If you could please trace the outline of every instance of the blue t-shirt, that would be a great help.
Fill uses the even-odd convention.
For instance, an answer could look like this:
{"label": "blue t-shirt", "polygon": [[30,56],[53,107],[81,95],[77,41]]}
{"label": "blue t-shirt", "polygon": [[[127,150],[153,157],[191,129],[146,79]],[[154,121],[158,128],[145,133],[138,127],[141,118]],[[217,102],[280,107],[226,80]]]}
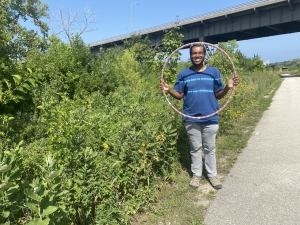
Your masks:
{"label": "blue t-shirt", "polygon": [[[219,109],[219,105],[214,93],[223,89],[223,86],[220,74],[220,72],[216,67],[206,66],[206,69],[202,72],[197,72],[191,67],[185,69],[180,72],[177,78],[176,82],[173,89],[179,92],[184,93],[183,102],[183,114],[191,116],[205,116],[215,112]],[[183,121],[195,122],[209,124],[218,124],[218,114],[213,116],[205,119],[193,119],[182,116]]]}

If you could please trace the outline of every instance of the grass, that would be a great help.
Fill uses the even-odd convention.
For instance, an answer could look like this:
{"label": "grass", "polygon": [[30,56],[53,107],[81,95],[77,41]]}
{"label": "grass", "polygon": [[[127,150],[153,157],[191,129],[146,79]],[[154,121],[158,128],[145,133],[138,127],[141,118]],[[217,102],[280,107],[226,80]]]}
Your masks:
{"label": "grass", "polygon": [[[162,184],[159,196],[157,202],[152,206],[143,212],[141,212],[133,218],[131,224],[136,225],[203,225],[206,212],[212,202],[217,194],[217,191],[213,189],[205,177],[201,179],[201,185],[199,189],[195,190],[189,187],[190,178],[189,167],[189,160],[187,160],[189,153],[187,152],[183,157],[182,167],[178,174],[176,181],[171,184],[166,182]],[[251,136],[264,111],[268,109],[272,101],[272,98],[282,82],[279,79],[278,82],[274,82],[271,87],[264,91],[258,99],[255,107],[252,108],[234,124],[232,129],[228,130],[225,134],[217,137],[217,159],[218,173],[221,180],[223,181],[229,173],[236,161],[239,155],[247,145],[247,142]],[[187,137],[181,137],[182,145],[187,145]]]}

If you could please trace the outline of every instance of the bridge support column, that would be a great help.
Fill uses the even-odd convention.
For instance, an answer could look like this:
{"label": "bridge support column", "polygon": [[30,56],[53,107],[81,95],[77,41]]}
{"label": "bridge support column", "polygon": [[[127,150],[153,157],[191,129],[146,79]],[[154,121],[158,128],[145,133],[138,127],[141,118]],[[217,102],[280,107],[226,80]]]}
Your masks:
{"label": "bridge support column", "polygon": [[199,37],[199,42],[204,42],[204,37]]}

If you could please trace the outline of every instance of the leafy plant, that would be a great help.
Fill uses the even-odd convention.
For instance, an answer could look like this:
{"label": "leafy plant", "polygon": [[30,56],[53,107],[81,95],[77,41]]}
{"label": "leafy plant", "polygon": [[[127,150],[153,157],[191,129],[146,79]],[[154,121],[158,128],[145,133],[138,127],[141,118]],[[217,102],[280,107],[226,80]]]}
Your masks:
{"label": "leafy plant", "polygon": [[19,213],[20,209],[20,205],[18,204],[22,195],[20,192],[20,167],[19,169],[20,160],[18,152],[21,151],[20,145],[15,147],[15,152],[5,151],[0,151],[0,177],[1,181],[0,188],[0,201],[1,207],[0,218],[0,222],[5,224],[5,222],[9,224],[10,218],[12,218]]}
{"label": "leafy plant", "polygon": [[[179,47],[183,44],[181,40],[183,36],[179,31],[179,27],[175,26],[165,33],[162,43],[163,46],[159,51],[156,56],[156,58],[152,66],[152,70],[158,73],[162,70],[165,60],[167,60],[168,56]],[[164,72],[164,78],[167,83],[174,83],[177,76],[177,68],[178,62],[180,58],[181,53],[180,52],[176,52],[169,60]]]}
{"label": "leafy plant", "polygon": [[27,216],[30,222],[26,224],[30,225],[55,224],[63,219],[65,215],[65,204],[59,204],[58,199],[60,196],[65,195],[68,191],[59,191],[59,186],[61,185],[61,181],[60,177],[62,173],[62,167],[57,169],[54,167],[57,167],[56,163],[49,154],[46,158],[46,166],[40,166],[41,171],[42,173],[41,177],[34,178],[27,188],[24,189],[24,192],[27,198],[25,205],[28,210]]}

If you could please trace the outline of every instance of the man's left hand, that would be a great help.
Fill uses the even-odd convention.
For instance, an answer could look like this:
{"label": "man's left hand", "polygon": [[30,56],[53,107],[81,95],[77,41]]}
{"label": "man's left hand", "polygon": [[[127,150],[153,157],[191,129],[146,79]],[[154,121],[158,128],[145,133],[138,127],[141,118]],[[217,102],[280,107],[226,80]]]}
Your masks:
{"label": "man's left hand", "polygon": [[231,79],[230,78],[227,84],[229,88],[233,88],[233,87],[238,85],[239,81],[239,80],[238,76],[234,75]]}

